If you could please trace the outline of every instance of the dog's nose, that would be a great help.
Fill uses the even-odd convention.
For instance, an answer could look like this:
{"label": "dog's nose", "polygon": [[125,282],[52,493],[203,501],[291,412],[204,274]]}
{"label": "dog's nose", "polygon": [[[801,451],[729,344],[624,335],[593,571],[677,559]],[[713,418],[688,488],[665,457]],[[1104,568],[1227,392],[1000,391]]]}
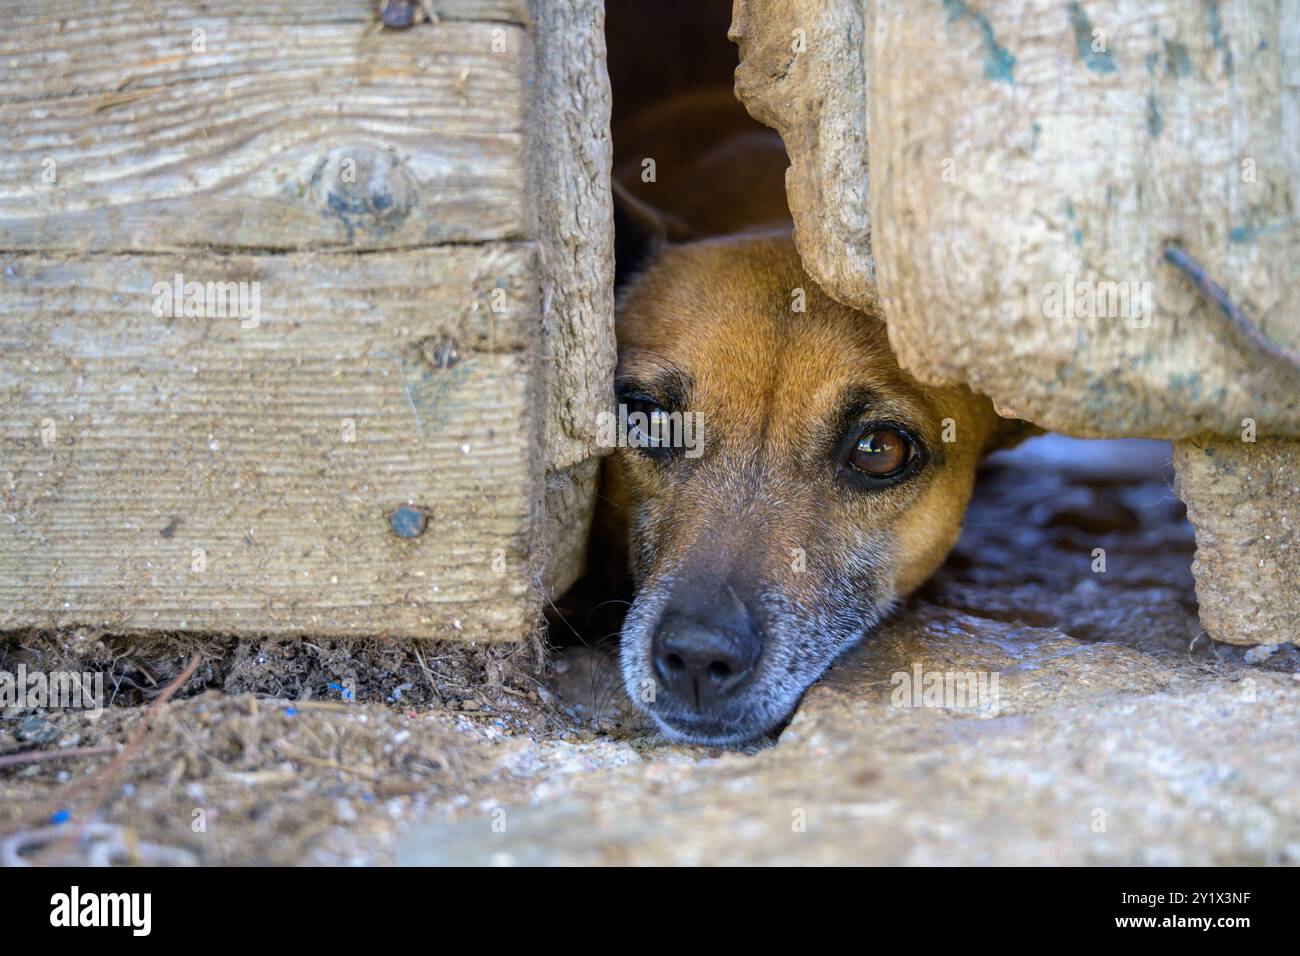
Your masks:
{"label": "dog's nose", "polygon": [[684,615],[668,613],[656,633],[652,648],[655,670],[663,687],[684,702],[703,710],[734,692],[749,680],[761,651],[761,643],[745,624],[737,629],[712,625]]}

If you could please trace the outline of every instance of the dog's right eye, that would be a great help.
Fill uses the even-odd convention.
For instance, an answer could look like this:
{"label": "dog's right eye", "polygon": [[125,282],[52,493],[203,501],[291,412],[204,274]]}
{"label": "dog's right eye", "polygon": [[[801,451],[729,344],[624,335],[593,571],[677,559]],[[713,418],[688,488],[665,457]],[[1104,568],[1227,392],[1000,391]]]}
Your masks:
{"label": "dog's right eye", "polygon": [[629,446],[653,451],[670,447],[672,434],[670,413],[652,399],[637,397],[625,399],[625,406],[627,410],[627,428]]}

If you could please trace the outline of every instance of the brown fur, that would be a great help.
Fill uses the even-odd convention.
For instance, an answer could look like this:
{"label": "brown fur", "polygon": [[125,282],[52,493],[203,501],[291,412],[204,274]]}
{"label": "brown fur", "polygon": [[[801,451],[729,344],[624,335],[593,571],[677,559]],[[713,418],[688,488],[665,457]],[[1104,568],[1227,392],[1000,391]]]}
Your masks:
{"label": "brown fur", "polygon": [[[696,143],[698,159],[660,171],[659,184],[629,183],[640,199],[671,212],[676,227],[658,230],[654,260],[620,292],[617,318],[619,394],[649,395],[666,407],[680,400],[704,421],[703,454],[696,459],[620,448],[606,467],[602,521],[628,548],[638,596],[624,629],[622,655],[626,689],[674,736],[725,745],[751,739],[780,723],[802,692],[834,659],[937,568],[956,540],[979,459],[999,437],[1000,421],[988,401],[960,388],[925,388],[896,364],[881,314],[856,312],[825,296],[803,271],[787,225],[759,227],[785,208],[783,190],[774,195],[771,139],[697,116],[688,123],[680,114],[718,105],[699,99],[658,110],[670,129],[719,130],[720,142]],[[663,699],[651,651],[668,613],[711,620],[720,601],[731,618],[761,636],[763,650],[745,687],[715,705]],[[904,481],[881,487],[863,483],[844,463],[845,440],[881,421],[901,426],[917,438],[924,465]],[[683,224],[696,235],[734,234],[665,247],[662,239]],[[804,311],[794,309],[798,289],[806,299]]]}
{"label": "brown fur", "polygon": [[[927,389],[899,368],[889,347],[883,317],[854,311],[827,298],[802,271],[788,233],[773,231],[668,248],[622,300],[618,327],[620,382],[651,381],[663,366],[685,371],[696,384],[690,408],[704,418],[709,452],[740,462],[760,459],[781,479],[787,508],[793,496],[852,529],[885,521],[894,526],[898,545],[897,594],[909,593],[933,572],[955,542],[973,482],[974,469],[999,421],[988,402],[964,389]],[[901,420],[942,451],[942,466],[885,499],[838,491],[818,447],[833,438],[822,426],[836,415],[840,396],[854,387],[876,391]],[[696,483],[680,484],[644,457],[625,450],[613,458],[611,492],[630,503],[661,502],[677,515],[676,528],[698,527],[701,517],[687,518],[698,497],[709,497]],[[779,514],[763,530],[791,548],[814,545],[789,530]],[[807,313],[791,313],[790,292],[800,287],[807,293]],[[942,420],[952,418],[959,441],[942,442]]]}
{"label": "brown fur", "polygon": [[[728,89],[688,93],[665,101],[636,116],[616,130],[615,181],[635,197],[688,226],[696,238],[724,235],[765,224],[777,225],[789,220],[783,181],[788,162],[780,136],[757,123],[744,112]],[[655,179],[648,183],[643,176],[644,160],[654,159]]]}

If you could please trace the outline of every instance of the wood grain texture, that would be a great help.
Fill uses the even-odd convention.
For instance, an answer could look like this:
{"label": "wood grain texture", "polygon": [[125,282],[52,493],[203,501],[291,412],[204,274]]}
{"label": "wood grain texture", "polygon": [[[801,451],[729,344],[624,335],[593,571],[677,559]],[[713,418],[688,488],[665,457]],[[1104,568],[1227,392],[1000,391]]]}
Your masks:
{"label": "wood grain texture", "polygon": [[[0,628],[88,626],[109,632],[170,631],[518,639],[534,625],[542,458],[536,432],[538,282],[532,245],[492,245],[396,253],[186,257],[5,255],[0,266]],[[179,269],[188,281],[258,283],[260,319],[155,315],[155,282],[168,283]],[[390,529],[390,514],[404,504],[424,508],[428,524],[418,537],[401,538]]]}
{"label": "wood grain texture", "polygon": [[564,470],[547,472],[545,484],[541,563],[542,567],[541,586],[546,595],[555,602],[586,570],[588,544],[592,528],[600,460],[591,458]]}
{"label": "wood grain texture", "polygon": [[484,2],[449,5],[460,16],[480,11],[489,23],[449,19],[400,31],[378,30],[374,5],[294,3],[156,6],[148,3],[94,3],[60,7],[20,5],[0,36],[0,121],[5,147],[0,153],[0,248],[163,252],[190,248],[257,251],[341,247],[373,249],[526,237],[524,74],[531,44],[516,4]]}
{"label": "wood grain texture", "polygon": [[[99,21],[132,26],[144,21],[164,19],[183,24],[217,19],[235,23],[257,22],[290,25],[301,22],[330,22],[364,24],[378,28],[378,0],[332,0],[328,4],[315,0],[263,0],[257,3],[191,2],[183,0],[98,0],[91,5],[81,0],[46,0],[38,5],[25,0],[0,0],[0,14],[8,25],[27,26],[32,24]],[[496,21],[524,25],[528,23],[525,0],[431,0],[430,7],[436,11],[440,20]]]}
{"label": "wood grain texture", "polygon": [[596,459],[609,450],[596,446],[596,413],[613,405],[613,372],[617,357],[613,321],[613,229],[610,178],[612,151],[609,128],[611,93],[605,68],[604,15],[602,0],[538,0],[531,5],[536,38],[531,81],[529,162],[542,283],[541,308],[545,382],[545,446],[548,471],[546,587],[553,595],[565,589],[582,571],[595,491]]}
{"label": "wood grain texture", "polygon": [[[103,632],[167,631],[520,639],[537,625],[543,587],[564,588],[581,566],[594,491],[596,405],[607,400],[613,360],[607,84],[599,0],[571,0],[530,9],[527,0],[435,0],[438,22],[383,30],[372,0],[162,3],[104,0],[34,4],[0,3],[0,256],[0,628],[88,626]],[[260,320],[249,324],[209,303],[191,313],[155,314],[155,285],[177,277],[202,284],[245,283],[259,292]],[[417,507],[427,523],[415,538],[398,537],[389,520],[404,504]]]}

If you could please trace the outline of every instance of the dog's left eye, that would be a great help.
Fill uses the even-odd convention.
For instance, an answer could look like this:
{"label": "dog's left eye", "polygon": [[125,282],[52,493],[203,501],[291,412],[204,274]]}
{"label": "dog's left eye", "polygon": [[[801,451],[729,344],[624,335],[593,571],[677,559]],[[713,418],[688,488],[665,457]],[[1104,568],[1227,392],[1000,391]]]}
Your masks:
{"label": "dog's left eye", "polygon": [[880,478],[889,477],[901,471],[910,461],[914,452],[912,442],[899,430],[888,427],[877,427],[861,435],[851,450],[848,461],[853,468],[870,476]]}

